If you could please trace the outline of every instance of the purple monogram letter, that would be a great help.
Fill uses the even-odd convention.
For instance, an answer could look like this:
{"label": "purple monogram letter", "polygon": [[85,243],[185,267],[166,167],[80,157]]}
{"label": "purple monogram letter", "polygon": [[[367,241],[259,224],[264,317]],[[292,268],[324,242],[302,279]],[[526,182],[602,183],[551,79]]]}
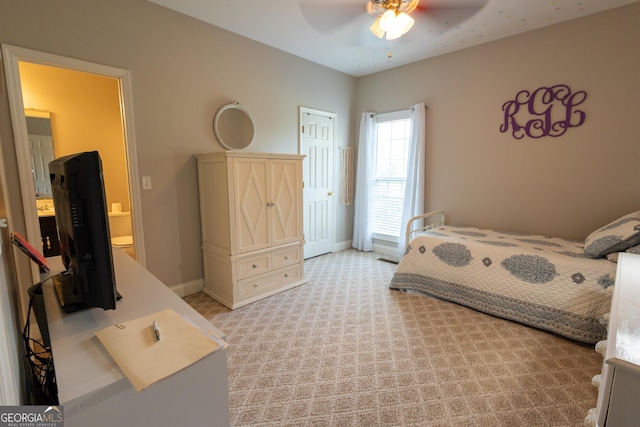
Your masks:
{"label": "purple monogram letter", "polygon": [[505,102],[502,107],[504,114],[504,120],[500,127],[500,131],[504,133],[511,129],[512,136],[516,139],[522,139],[525,135],[531,138],[540,138],[546,136],[557,137],[564,134],[568,128],[580,126],[584,123],[586,115],[584,111],[575,108],[580,105],[586,100],[586,91],[580,91],[573,93],[567,85],[556,85],[551,87],[541,87],[532,92],[524,90],[517,93],[515,99]]}

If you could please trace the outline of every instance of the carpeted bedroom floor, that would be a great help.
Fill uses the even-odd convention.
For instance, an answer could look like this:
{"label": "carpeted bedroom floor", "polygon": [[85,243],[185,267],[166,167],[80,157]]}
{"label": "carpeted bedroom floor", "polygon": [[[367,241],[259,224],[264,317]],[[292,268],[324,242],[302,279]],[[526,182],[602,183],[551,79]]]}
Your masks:
{"label": "carpeted bedroom floor", "polygon": [[231,425],[239,426],[582,426],[588,409],[596,406],[597,392],[590,379],[601,371],[602,357],[589,346],[419,294],[391,290],[387,287],[397,265],[377,260],[376,254],[348,250],[305,260],[305,274],[310,283],[232,311],[202,293],[183,298],[229,337],[228,361]]}

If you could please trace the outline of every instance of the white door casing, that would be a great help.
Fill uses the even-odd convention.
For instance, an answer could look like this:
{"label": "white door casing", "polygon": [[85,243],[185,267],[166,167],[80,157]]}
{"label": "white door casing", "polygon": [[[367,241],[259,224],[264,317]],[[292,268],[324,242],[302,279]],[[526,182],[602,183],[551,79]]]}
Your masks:
{"label": "white door casing", "polygon": [[304,253],[304,259],[332,252],[334,243],[334,220],[335,216],[334,195],[334,166],[335,149],[334,145],[336,114],[300,107],[300,136],[301,154],[307,155],[303,161],[303,177],[304,187],[303,191]]}
{"label": "white door casing", "polygon": [[[19,61],[29,62],[80,71],[118,79],[119,84],[127,166],[129,173],[129,192],[131,199],[131,215],[136,259],[141,265],[146,265],[142,218],[140,189],[138,185],[139,177],[133,115],[132,92],[130,72],[126,70],[14,46],[2,44],[2,57],[7,84],[7,93],[9,100],[14,136],[26,227],[26,237],[29,242],[37,247],[41,239],[37,214],[34,189],[35,185],[32,170],[32,160],[29,152],[28,137],[19,71]],[[39,272],[37,266],[32,263],[32,274],[34,281],[39,281]]]}
{"label": "white door casing", "polygon": [[[14,343],[18,343],[18,332],[20,328],[15,324],[16,320],[13,309],[15,306],[13,293],[9,287],[8,279],[9,275],[7,270],[10,264],[9,258],[5,252],[3,240],[0,238],[0,373],[0,406],[12,406],[20,404],[21,391],[20,380],[20,367],[21,363],[18,348]],[[0,227],[7,227],[7,223],[5,218],[0,218]]]}

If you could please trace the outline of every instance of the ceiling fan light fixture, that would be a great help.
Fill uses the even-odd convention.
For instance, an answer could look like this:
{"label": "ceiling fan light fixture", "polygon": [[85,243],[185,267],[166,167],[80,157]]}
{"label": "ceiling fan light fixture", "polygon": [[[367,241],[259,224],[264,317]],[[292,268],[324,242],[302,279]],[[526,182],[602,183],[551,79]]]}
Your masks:
{"label": "ceiling fan light fixture", "polygon": [[400,38],[400,37],[404,34],[398,31],[387,31],[386,34],[386,39],[390,41],[393,40]]}
{"label": "ceiling fan light fixture", "polygon": [[396,21],[397,19],[395,10],[388,9],[380,16],[379,20],[379,24],[382,29],[387,32],[394,29],[396,25]]}
{"label": "ceiling fan light fixture", "polygon": [[403,35],[407,33],[411,29],[415,22],[415,21],[411,16],[404,12],[400,12],[396,17],[395,24],[395,30],[399,31]]}
{"label": "ceiling fan light fixture", "polygon": [[403,12],[407,13],[407,14],[412,12],[418,6],[419,0],[408,0],[404,2],[403,1],[399,9]]}
{"label": "ceiling fan light fixture", "polygon": [[384,37],[385,31],[380,25],[380,17],[378,17],[374,23],[370,26],[370,30],[373,34],[379,38],[380,38]]}
{"label": "ceiling fan light fixture", "polygon": [[[405,13],[402,12],[395,16],[395,17],[390,28],[386,28],[387,34],[387,40],[394,40],[403,36],[413,27],[414,19]],[[383,29],[385,27],[381,25]]]}
{"label": "ceiling fan light fixture", "polygon": [[410,30],[415,22],[413,18],[406,13],[388,9],[375,21],[370,28],[371,32],[378,37],[382,38],[386,32],[386,40],[393,40],[400,37]]}

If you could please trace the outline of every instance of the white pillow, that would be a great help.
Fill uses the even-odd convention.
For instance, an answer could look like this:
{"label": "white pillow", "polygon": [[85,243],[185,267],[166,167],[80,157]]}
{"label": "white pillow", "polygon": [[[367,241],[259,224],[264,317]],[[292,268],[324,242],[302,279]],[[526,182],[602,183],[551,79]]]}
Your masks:
{"label": "white pillow", "polygon": [[593,258],[599,258],[611,253],[624,251],[636,245],[640,244],[640,210],[626,215],[615,221],[593,232],[586,238],[584,250],[586,256]]}

